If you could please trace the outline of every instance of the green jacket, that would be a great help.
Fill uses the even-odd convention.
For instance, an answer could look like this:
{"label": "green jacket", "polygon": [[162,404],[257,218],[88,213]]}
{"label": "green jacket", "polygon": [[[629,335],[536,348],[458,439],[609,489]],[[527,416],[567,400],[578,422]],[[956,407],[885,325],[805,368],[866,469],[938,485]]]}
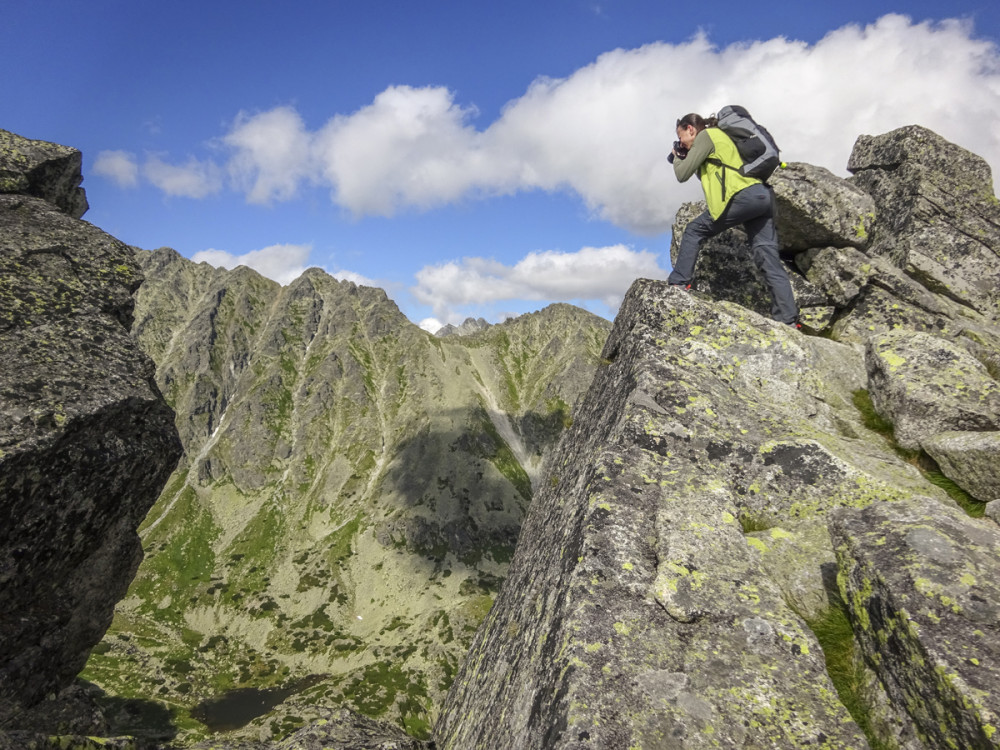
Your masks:
{"label": "green jacket", "polygon": [[713,219],[718,219],[734,194],[751,185],[760,184],[761,180],[741,175],[739,170],[743,162],[732,140],[720,129],[712,127],[705,129],[698,133],[686,158],[682,160],[676,158],[673,163],[675,174],[680,182],[686,182],[696,171],[701,181],[710,214]]}

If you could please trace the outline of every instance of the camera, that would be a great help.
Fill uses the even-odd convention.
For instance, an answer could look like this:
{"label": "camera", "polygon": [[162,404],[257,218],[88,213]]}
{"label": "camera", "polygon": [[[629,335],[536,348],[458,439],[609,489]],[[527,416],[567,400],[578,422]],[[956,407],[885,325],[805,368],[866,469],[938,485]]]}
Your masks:
{"label": "camera", "polygon": [[688,149],[684,147],[681,141],[678,140],[673,143],[673,151],[668,156],[668,162],[672,164],[674,161],[675,155],[682,160],[688,155]]}

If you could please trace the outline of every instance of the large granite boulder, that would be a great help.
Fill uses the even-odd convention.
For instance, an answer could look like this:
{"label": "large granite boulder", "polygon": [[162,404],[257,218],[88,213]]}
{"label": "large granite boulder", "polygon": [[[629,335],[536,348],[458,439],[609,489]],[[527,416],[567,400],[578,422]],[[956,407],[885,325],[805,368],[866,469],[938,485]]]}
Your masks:
{"label": "large granite boulder", "polygon": [[910,126],[877,136],[860,136],[847,164],[856,185],[875,198],[879,229],[869,251],[872,255],[884,255],[921,284],[994,320],[1000,315],[1000,239],[995,228],[1000,225],[1000,207],[994,194],[991,171],[986,161],[920,126]]}
{"label": "large granite boulder", "polygon": [[1000,748],[1000,608],[1000,530],[993,524],[968,518],[959,511],[928,501],[915,500],[901,503],[877,503],[863,509],[840,509],[831,515],[830,529],[839,562],[839,585],[849,607],[855,631],[866,660],[878,674],[894,706],[909,717],[927,748]]}
{"label": "large granite boulder", "polygon": [[921,441],[921,445],[938,464],[945,475],[951,478],[972,496],[983,503],[989,503],[1000,498],[1000,431],[978,431],[974,432],[944,431]]}
{"label": "large granite boulder", "polygon": [[81,173],[82,155],[79,150],[47,142],[27,139],[0,128],[0,193],[29,195],[41,198],[54,205],[73,218],[80,218],[88,209],[85,191],[79,187],[83,179]]}
{"label": "large granite boulder", "polygon": [[153,364],[129,336],[134,292],[143,279],[129,247],[75,216],[81,212],[82,193],[73,193],[81,180],[68,164],[79,164],[79,153],[3,133],[3,193],[0,197],[0,488],[0,590],[4,591],[0,620],[0,727],[16,726],[20,711],[67,686],[82,668],[90,652],[110,624],[114,606],[131,581],[142,554],[136,530],[182,453],[171,413],[155,384]]}
{"label": "large granite boulder", "polygon": [[866,747],[866,741],[838,699],[826,673],[820,645],[803,620],[829,608],[829,587],[835,579],[835,554],[822,526],[833,507],[863,507],[878,501],[927,497],[943,504],[943,496],[863,425],[851,396],[867,382],[861,353],[852,346],[804,335],[730,303],[704,302],[695,295],[640,279],[630,289],[604,351],[609,364],[599,372],[530,509],[507,580],[454,683],[435,735],[441,748],[817,747]]}
{"label": "large granite boulder", "polygon": [[944,431],[1000,431],[1000,386],[981,363],[960,347],[942,338],[921,332],[901,329],[871,337],[866,350],[869,388],[873,405],[879,413],[893,423],[895,441],[905,449],[921,448],[925,440]]}
{"label": "large granite boulder", "polygon": [[789,163],[786,167],[775,172],[770,181],[777,203],[776,224],[782,249],[787,252],[799,252],[814,248],[835,247],[840,248],[851,247],[863,249],[870,243],[876,218],[875,202],[869,194],[850,182],[838,177],[824,168],[802,163]]}

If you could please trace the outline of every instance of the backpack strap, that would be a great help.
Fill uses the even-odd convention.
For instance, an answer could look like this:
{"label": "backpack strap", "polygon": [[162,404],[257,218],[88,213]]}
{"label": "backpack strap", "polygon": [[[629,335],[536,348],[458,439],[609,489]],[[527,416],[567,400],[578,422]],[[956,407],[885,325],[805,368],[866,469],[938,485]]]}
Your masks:
{"label": "backpack strap", "polygon": [[[710,157],[705,159],[705,162],[738,172],[742,176],[746,177],[742,170],[742,166],[738,168],[724,162],[720,159]],[[767,179],[763,179],[758,177],[752,179],[757,179],[763,184],[768,185]]]}
{"label": "backpack strap", "polygon": [[[726,164],[722,160],[715,157],[707,157],[704,161],[711,164],[730,169],[735,169],[730,165]],[[726,179],[725,168],[721,173],[721,181],[722,195],[724,202],[727,198]]]}

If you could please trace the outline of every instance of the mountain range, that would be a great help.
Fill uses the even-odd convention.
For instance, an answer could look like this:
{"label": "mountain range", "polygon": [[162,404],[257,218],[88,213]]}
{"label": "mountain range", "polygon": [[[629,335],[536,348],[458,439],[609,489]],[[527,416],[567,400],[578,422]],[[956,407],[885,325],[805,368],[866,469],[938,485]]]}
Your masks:
{"label": "mountain range", "polygon": [[307,697],[391,720],[424,737],[474,631],[489,609],[509,562],[525,512],[541,477],[545,458],[571,419],[571,409],[592,378],[610,324],[569,305],[555,305],[469,336],[437,338],[411,324],[380,289],[355,286],[313,268],[285,288],[244,267],[230,271],[193,263],[169,249],[136,252],[145,279],[136,296],[134,336],[156,364],[158,386],[175,412],[185,455],[140,529],[146,556],[85,676],[120,696],[153,696],[177,708],[183,724],[194,707],[239,688],[264,689],[297,681],[309,683]]}

